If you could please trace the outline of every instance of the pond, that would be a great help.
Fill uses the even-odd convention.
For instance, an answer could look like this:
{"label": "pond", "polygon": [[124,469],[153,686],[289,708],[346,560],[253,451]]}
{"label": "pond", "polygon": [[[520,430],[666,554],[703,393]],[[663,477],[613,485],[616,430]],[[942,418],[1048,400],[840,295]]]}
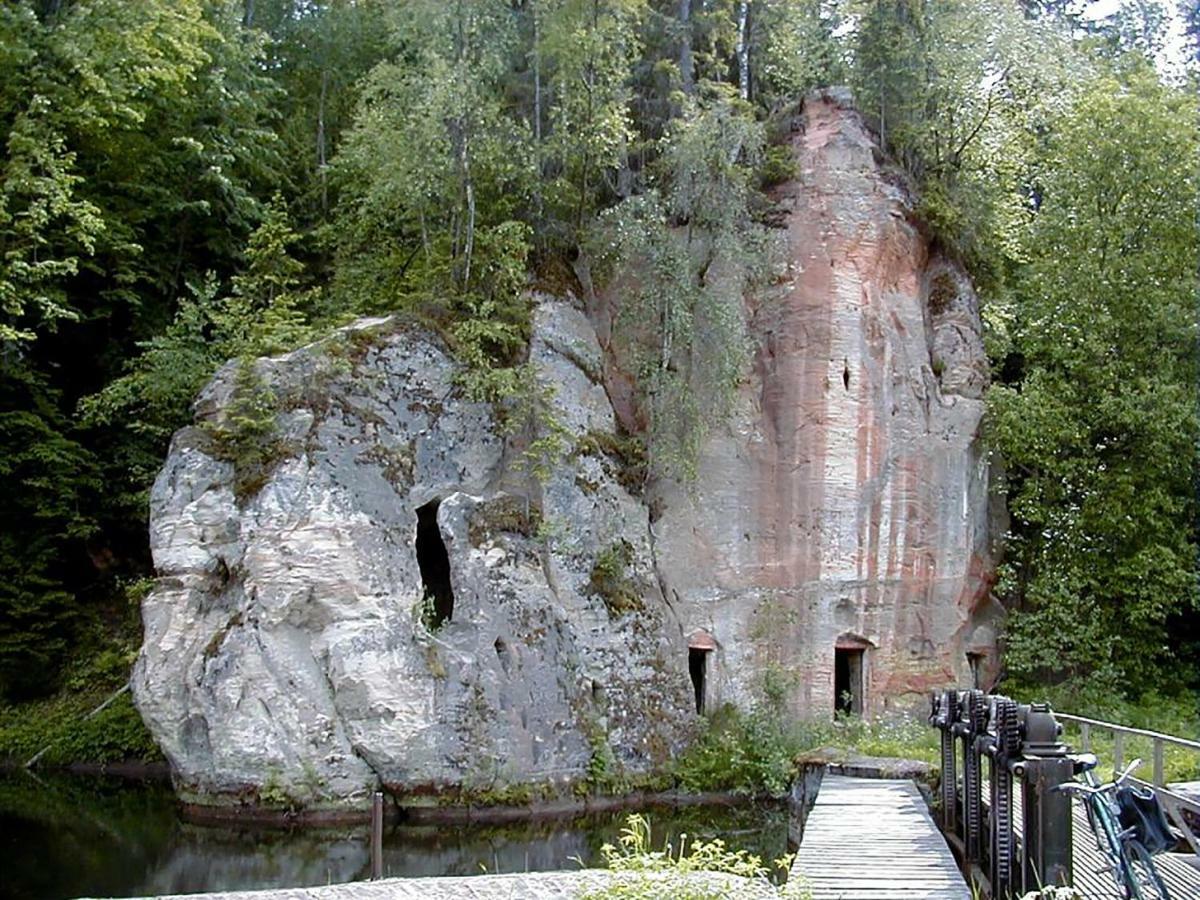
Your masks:
{"label": "pond", "polygon": [[[0,897],[45,900],[82,896],[111,897],[311,885],[361,880],[369,876],[369,845],[366,827],[306,829],[194,825],[181,820],[168,784],[103,778],[32,775],[14,772],[0,774],[0,859],[4,859]],[[615,841],[626,819],[621,812],[507,825],[388,826],[384,837],[384,865],[387,876],[461,875],[549,870],[601,864],[601,844]],[[704,839],[722,837],[731,849],[745,849],[770,861],[786,853],[788,816],[784,806],[758,805],[743,807],[650,808],[646,813],[652,823],[655,847],[683,832]]]}

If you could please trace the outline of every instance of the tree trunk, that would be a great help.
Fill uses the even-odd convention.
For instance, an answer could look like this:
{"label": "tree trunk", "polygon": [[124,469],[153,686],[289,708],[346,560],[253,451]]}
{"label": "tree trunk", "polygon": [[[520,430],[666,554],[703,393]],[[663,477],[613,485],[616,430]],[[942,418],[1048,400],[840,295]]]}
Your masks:
{"label": "tree trunk", "polygon": [[255,9],[255,0],[245,0],[243,19],[243,27],[248,28],[254,27]]}
{"label": "tree trunk", "polygon": [[694,90],[694,67],[692,55],[691,17],[691,0],[680,0],[679,7],[679,18],[681,37],[679,56],[679,65],[683,91],[690,96]]}
{"label": "tree trunk", "polygon": [[540,5],[535,3],[532,9],[533,21],[533,49],[534,103],[533,120],[535,165],[537,171],[534,190],[535,209],[537,215],[540,220],[543,212],[542,181],[543,174],[542,139],[542,102],[541,57]]}
{"label": "tree trunk", "polygon": [[739,0],[737,16],[737,52],[739,75],[739,94],[743,100],[748,100],[750,96],[750,64],[748,35],[749,15],[749,0]]}
{"label": "tree trunk", "polygon": [[325,113],[329,74],[327,69],[322,68],[318,107],[316,145],[317,157],[317,170],[321,193],[321,209],[324,216],[328,211],[326,139]]}

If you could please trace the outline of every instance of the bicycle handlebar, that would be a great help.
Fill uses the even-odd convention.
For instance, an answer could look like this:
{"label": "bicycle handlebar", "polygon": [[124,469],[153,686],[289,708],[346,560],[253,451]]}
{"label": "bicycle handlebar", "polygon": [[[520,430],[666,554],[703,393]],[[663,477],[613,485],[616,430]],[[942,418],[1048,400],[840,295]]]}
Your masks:
{"label": "bicycle handlebar", "polygon": [[1135,759],[1125,768],[1123,772],[1112,781],[1102,785],[1094,787],[1074,781],[1065,782],[1051,789],[1052,792],[1076,792],[1091,795],[1104,793],[1114,790],[1131,776],[1132,772],[1142,765],[1142,759]]}

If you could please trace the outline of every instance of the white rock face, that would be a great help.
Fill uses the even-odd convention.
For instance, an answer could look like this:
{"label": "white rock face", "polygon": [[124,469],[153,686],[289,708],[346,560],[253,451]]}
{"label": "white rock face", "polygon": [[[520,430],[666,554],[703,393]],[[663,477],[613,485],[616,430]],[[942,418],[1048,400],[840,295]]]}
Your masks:
{"label": "white rock face", "polygon": [[930,687],[971,683],[970,652],[984,677],[996,666],[994,621],[1000,612],[989,598],[992,573],[989,468],[978,441],[987,373],[977,299],[962,270],[933,254],[911,219],[909,197],[881,168],[876,144],[845,96],[831,91],[809,97],[793,145],[800,176],[780,189],[777,198],[788,210],[785,263],[774,284],[748,313],[756,355],[733,425],[716,433],[704,450],[695,492],[666,491],[663,518],[655,524],[659,564],[686,633],[704,629],[718,646],[708,658],[710,701],[746,704],[761,696],[769,679],[797,716],[830,716],[835,704],[835,648],[862,653],[858,701],[868,713],[922,702]]}
{"label": "white rock face", "polygon": [[[274,396],[283,455],[259,489],[238,498],[236,470],[201,426],[178,433],[152,496],[152,547],[160,581],[144,605],[145,640],[133,678],[135,702],[172,764],[182,797],[208,803],[240,799],[317,807],[360,806],[379,783],[408,795],[456,789],[488,791],[514,783],[578,781],[597,752],[635,772],[660,763],[688,736],[688,682],[679,634],[653,578],[646,507],[615,481],[613,461],[580,452],[554,466],[544,486],[530,475],[517,443],[503,439],[489,407],[462,401],[454,381],[456,367],[432,337],[381,320],[361,323],[331,340],[255,366]],[[585,317],[564,303],[542,303],[530,358],[572,434],[612,435],[614,416],[598,377],[601,353]],[[435,629],[423,618],[425,589],[416,547],[419,508],[434,501],[454,603],[449,619]],[[592,583],[592,569],[603,554],[619,556],[622,581],[636,588],[640,610],[616,609]],[[237,366],[224,367],[197,403],[202,421],[219,421],[235,398]]]}

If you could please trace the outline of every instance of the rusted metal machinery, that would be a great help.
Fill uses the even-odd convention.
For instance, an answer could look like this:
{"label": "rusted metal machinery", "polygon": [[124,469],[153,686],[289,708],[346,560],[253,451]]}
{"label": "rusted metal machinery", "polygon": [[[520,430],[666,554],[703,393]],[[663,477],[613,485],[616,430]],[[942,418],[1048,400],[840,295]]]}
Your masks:
{"label": "rusted metal machinery", "polygon": [[[930,723],[940,730],[942,774],[940,793],[941,825],[967,873],[994,900],[1004,900],[1045,886],[1073,884],[1071,797],[1051,789],[1073,778],[1073,763],[1067,746],[1059,740],[1063,730],[1047,704],[1023,705],[1003,696],[972,690],[933,693]],[[1020,789],[1020,802],[1015,795],[1015,783]]]}

